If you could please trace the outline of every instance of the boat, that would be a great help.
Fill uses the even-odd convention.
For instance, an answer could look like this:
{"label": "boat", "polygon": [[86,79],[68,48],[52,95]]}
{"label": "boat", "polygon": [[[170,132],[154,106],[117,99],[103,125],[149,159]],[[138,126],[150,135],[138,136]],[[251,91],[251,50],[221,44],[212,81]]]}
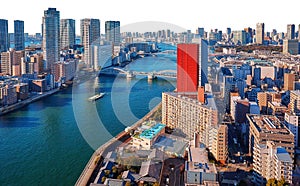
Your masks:
{"label": "boat", "polygon": [[95,101],[101,98],[106,94],[104,93],[101,93],[97,94],[87,99],[90,101]]}

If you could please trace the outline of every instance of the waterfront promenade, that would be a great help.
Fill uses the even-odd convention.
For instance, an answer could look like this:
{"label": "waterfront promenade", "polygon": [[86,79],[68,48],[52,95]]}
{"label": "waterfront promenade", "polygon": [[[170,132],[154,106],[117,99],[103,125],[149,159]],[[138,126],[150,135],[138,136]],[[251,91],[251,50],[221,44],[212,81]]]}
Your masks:
{"label": "waterfront promenade", "polygon": [[[83,171],[77,181],[75,185],[78,186],[83,186],[88,185],[93,182],[98,173],[97,168],[101,162],[101,161],[106,155],[109,151],[113,151],[114,150],[124,142],[131,137],[129,133],[130,132],[127,132],[123,131],[115,137],[110,140],[101,146],[94,152]],[[161,103],[160,103],[147,114],[142,118],[130,127],[130,130],[135,129],[142,125],[142,123],[150,119],[151,116],[161,107]]]}
{"label": "waterfront promenade", "polygon": [[31,103],[39,100],[43,98],[51,95],[56,93],[61,89],[57,88],[49,91],[42,94],[39,94],[31,97],[27,99],[20,102],[16,103],[15,104],[3,107],[0,107],[0,116],[16,110],[21,108]]}

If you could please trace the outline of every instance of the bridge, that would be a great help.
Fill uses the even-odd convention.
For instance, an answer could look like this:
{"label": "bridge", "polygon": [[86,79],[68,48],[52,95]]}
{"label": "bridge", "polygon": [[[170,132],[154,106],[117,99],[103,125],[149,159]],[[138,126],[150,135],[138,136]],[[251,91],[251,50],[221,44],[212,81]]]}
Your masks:
{"label": "bridge", "polygon": [[126,75],[127,78],[132,78],[139,75],[140,76],[147,76],[149,80],[150,79],[154,79],[158,77],[169,78],[176,78],[177,76],[177,71],[175,70],[166,70],[155,72],[149,72],[131,71],[126,71],[125,69],[114,67],[110,67],[112,68],[107,68],[101,71],[100,74],[111,75],[115,75],[122,74]]}

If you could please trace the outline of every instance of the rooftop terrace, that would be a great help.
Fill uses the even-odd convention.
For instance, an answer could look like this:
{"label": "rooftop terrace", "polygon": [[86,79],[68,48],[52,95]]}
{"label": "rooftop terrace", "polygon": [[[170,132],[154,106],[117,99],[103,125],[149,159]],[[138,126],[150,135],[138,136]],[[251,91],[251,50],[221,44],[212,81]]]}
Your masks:
{"label": "rooftop terrace", "polygon": [[156,136],[163,128],[165,128],[166,125],[158,123],[158,124],[155,125],[149,129],[143,131],[139,136],[141,138],[150,139],[150,140]]}

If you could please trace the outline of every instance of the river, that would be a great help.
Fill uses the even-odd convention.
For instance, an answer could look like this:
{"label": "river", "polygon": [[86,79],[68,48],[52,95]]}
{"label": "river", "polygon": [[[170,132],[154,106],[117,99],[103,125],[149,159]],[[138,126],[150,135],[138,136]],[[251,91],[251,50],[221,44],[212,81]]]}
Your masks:
{"label": "river", "polygon": [[[130,80],[123,77],[102,76],[81,84],[72,88],[68,88],[56,94],[33,103],[19,110],[0,117],[0,185],[73,185],[75,183],[95,149],[132,124],[149,112],[149,110],[160,102],[162,92],[174,90],[174,86],[175,80],[160,78],[149,82],[146,77],[141,76]],[[176,56],[172,56],[165,54],[160,54],[156,57],[147,57],[139,59],[127,66],[129,70],[136,71],[148,69],[150,71],[159,71],[169,69],[173,70],[176,69]],[[88,96],[96,92],[106,92],[106,95],[95,103],[87,101]]]}

